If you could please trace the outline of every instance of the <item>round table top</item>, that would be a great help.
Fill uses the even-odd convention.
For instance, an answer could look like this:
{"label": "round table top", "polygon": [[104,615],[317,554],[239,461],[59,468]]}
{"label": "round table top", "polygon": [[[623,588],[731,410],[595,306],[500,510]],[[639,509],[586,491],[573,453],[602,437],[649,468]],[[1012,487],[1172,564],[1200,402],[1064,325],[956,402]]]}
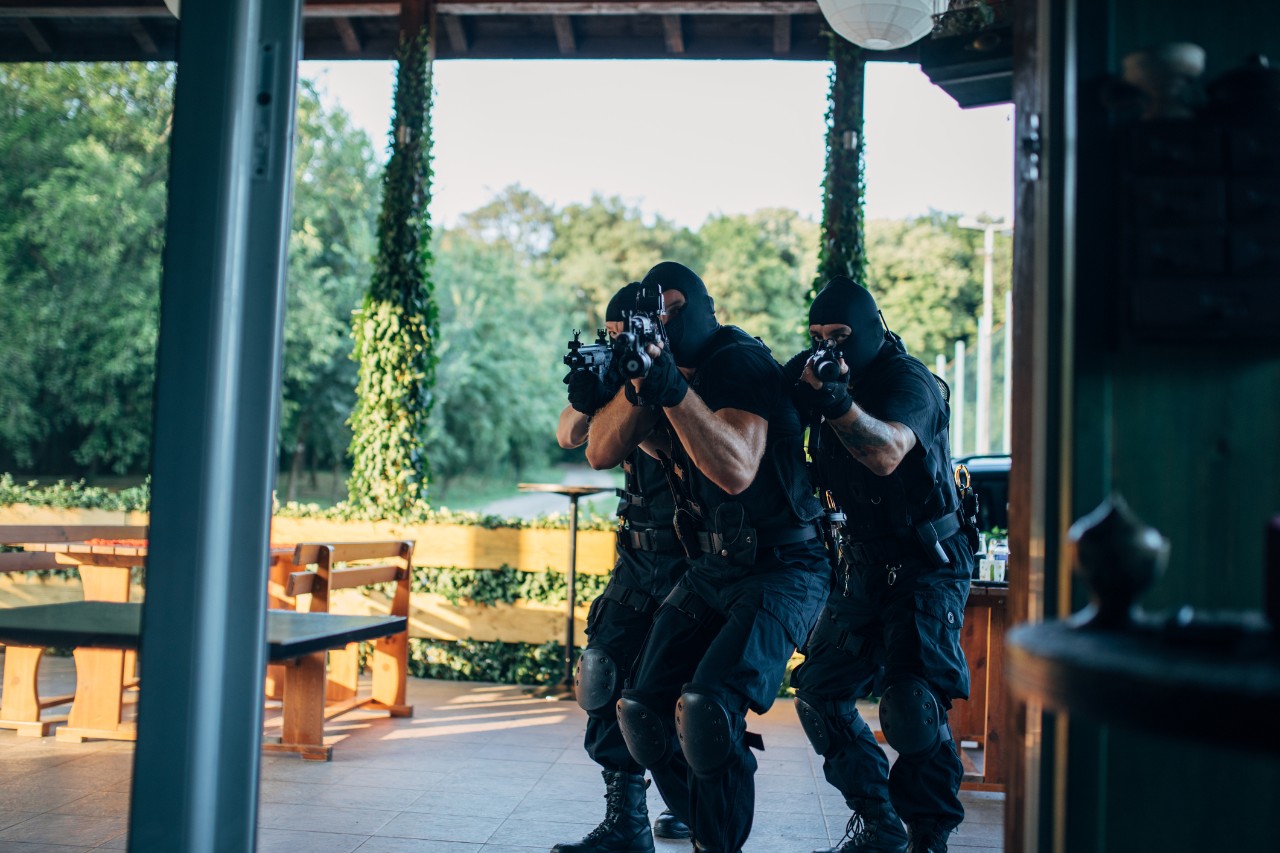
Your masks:
{"label": "round table top", "polygon": [[614,490],[612,486],[598,486],[555,484],[519,483],[518,490],[529,492],[541,492],[562,494],[571,497],[580,497]]}

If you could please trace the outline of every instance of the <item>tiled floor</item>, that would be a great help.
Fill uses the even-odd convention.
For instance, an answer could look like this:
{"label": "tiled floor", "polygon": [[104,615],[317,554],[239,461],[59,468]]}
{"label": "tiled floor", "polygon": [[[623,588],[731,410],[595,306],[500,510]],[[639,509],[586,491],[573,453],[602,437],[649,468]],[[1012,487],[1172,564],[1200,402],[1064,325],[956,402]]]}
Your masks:
{"label": "tiled floor", "polygon": [[[292,756],[263,757],[258,851],[269,853],[527,853],[585,835],[603,816],[603,786],[597,769],[580,748],[585,716],[575,703],[535,699],[518,686],[410,680],[410,698],[417,711],[412,719],[389,720],[352,714],[335,724],[346,733],[330,763],[304,762]],[[47,853],[126,848],[132,745],[120,743],[59,744],[52,738],[22,738],[0,731],[0,853]],[[848,814],[840,797],[822,778],[820,763],[810,750],[789,702],[779,702],[770,713],[749,723],[764,735],[767,751],[759,755],[757,814],[747,853],[805,853],[840,839]],[[951,841],[951,850],[978,853],[1001,850],[1003,794],[965,793],[967,820]],[[658,853],[691,850],[688,842],[658,840]],[[664,808],[658,795],[650,788],[650,816]]]}

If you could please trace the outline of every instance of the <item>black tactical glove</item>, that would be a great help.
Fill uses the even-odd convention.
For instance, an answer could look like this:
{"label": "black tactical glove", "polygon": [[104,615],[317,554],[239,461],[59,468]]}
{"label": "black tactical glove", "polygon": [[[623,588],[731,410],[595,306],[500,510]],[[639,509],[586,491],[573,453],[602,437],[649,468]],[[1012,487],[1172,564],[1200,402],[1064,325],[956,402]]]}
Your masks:
{"label": "black tactical glove", "polygon": [[796,405],[802,412],[814,412],[829,420],[837,419],[849,411],[853,404],[846,382],[841,380],[823,383],[820,388],[815,388],[802,378],[796,383],[794,397]]}
{"label": "black tactical glove", "polygon": [[689,387],[669,351],[664,348],[653,361],[652,365],[644,378],[643,383],[636,396],[640,405],[668,408],[676,406],[684,399]]}
{"label": "black tactical glove", "polygon": [[590,417],[611,400],[618,386],[611,387],[590,370],[585,369],[571,371],[563,380],[568,387],[568,401],[573,408],[586,416]]}

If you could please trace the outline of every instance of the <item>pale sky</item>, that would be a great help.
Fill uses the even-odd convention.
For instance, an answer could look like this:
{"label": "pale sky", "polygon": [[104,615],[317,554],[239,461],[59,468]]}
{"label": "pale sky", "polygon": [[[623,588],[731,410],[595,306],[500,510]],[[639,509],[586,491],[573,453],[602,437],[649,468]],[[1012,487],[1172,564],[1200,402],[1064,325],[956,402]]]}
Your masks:
{"label": "pale sky", "polygon": [[[745,61],[466,61],[441,61],[435,65],[433,222],[446,225],[490,200],[501,189],[516,182],[557,206],[590,199],[592,193],[620,196],[645,211],[696,229],[708,215],[746,213],[768,207],[787,207],[820,221],[828,63],[815,62]],[[1012,105],[961,110],[914,65],[875,62],[868,65],[865,133],[868,218],[905,217],[930,210],[1012,217],[1013,187]],[[302,76],[319,81],[330,102],[341,105],[373,140],[380,157],[386,148],[394,70],[390,62],[303,62]]]}

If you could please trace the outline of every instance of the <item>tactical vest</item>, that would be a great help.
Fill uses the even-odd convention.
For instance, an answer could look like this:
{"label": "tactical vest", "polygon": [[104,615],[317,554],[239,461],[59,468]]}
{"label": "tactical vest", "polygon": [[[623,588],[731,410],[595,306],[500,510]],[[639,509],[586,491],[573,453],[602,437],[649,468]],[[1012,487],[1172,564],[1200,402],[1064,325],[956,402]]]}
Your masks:
{"label": "tactical vest", "polygon": [[[821,515],[821,507],[813,493],[805,467],[801,436],[798,431],[793,446],[781,446],[772,423],[767,433],[765,450],[755,480],[741,495],[729,495],[694,467],[686,451],[673,436],[672,444],[677,488],[691,501],[693,513],[705,530],[714,530],[718,507],[724,504],[740,503],[745,511],[745,521],[761,533],[761,541],[768,541],[769,532],[802,526]],[[705,367],[717,359],[721,365],[733,362],[734,349],[756,347],[768,351],[761,342],[736,327],[724,326],[716,334],[708,354],[689,385],[696,392],[706,379]],[[780,393],[778,405],[791,405],[788,397]]]}
{"label": "tactical vest", "polygon": [[617,512],[620,521],[631,527],[668,529],[672,527],[675,503],[660,463],[642,450],[637,449],[623,461],[624,487],[617,490],[619,501]]}
{"label": "tactical vest", "polygon": [[[891,537],[906,537],[913,526],[952,514],[958,509],[958,501],[949,468],[948,434],[945,429],[930,444],[910,451],[892,474],[884,477],[877,475],[850,454],[831,427],[824,422],[816,450],[811,445],[814,461],[814,478],[819,489],[829,489],[838,505],[846,513],[845,533],[848,540],[855,542]],[[930,381],[937,403],[945,412],[949,411],[936,385]],[[910,358],[898,344],[889,358]]]}

